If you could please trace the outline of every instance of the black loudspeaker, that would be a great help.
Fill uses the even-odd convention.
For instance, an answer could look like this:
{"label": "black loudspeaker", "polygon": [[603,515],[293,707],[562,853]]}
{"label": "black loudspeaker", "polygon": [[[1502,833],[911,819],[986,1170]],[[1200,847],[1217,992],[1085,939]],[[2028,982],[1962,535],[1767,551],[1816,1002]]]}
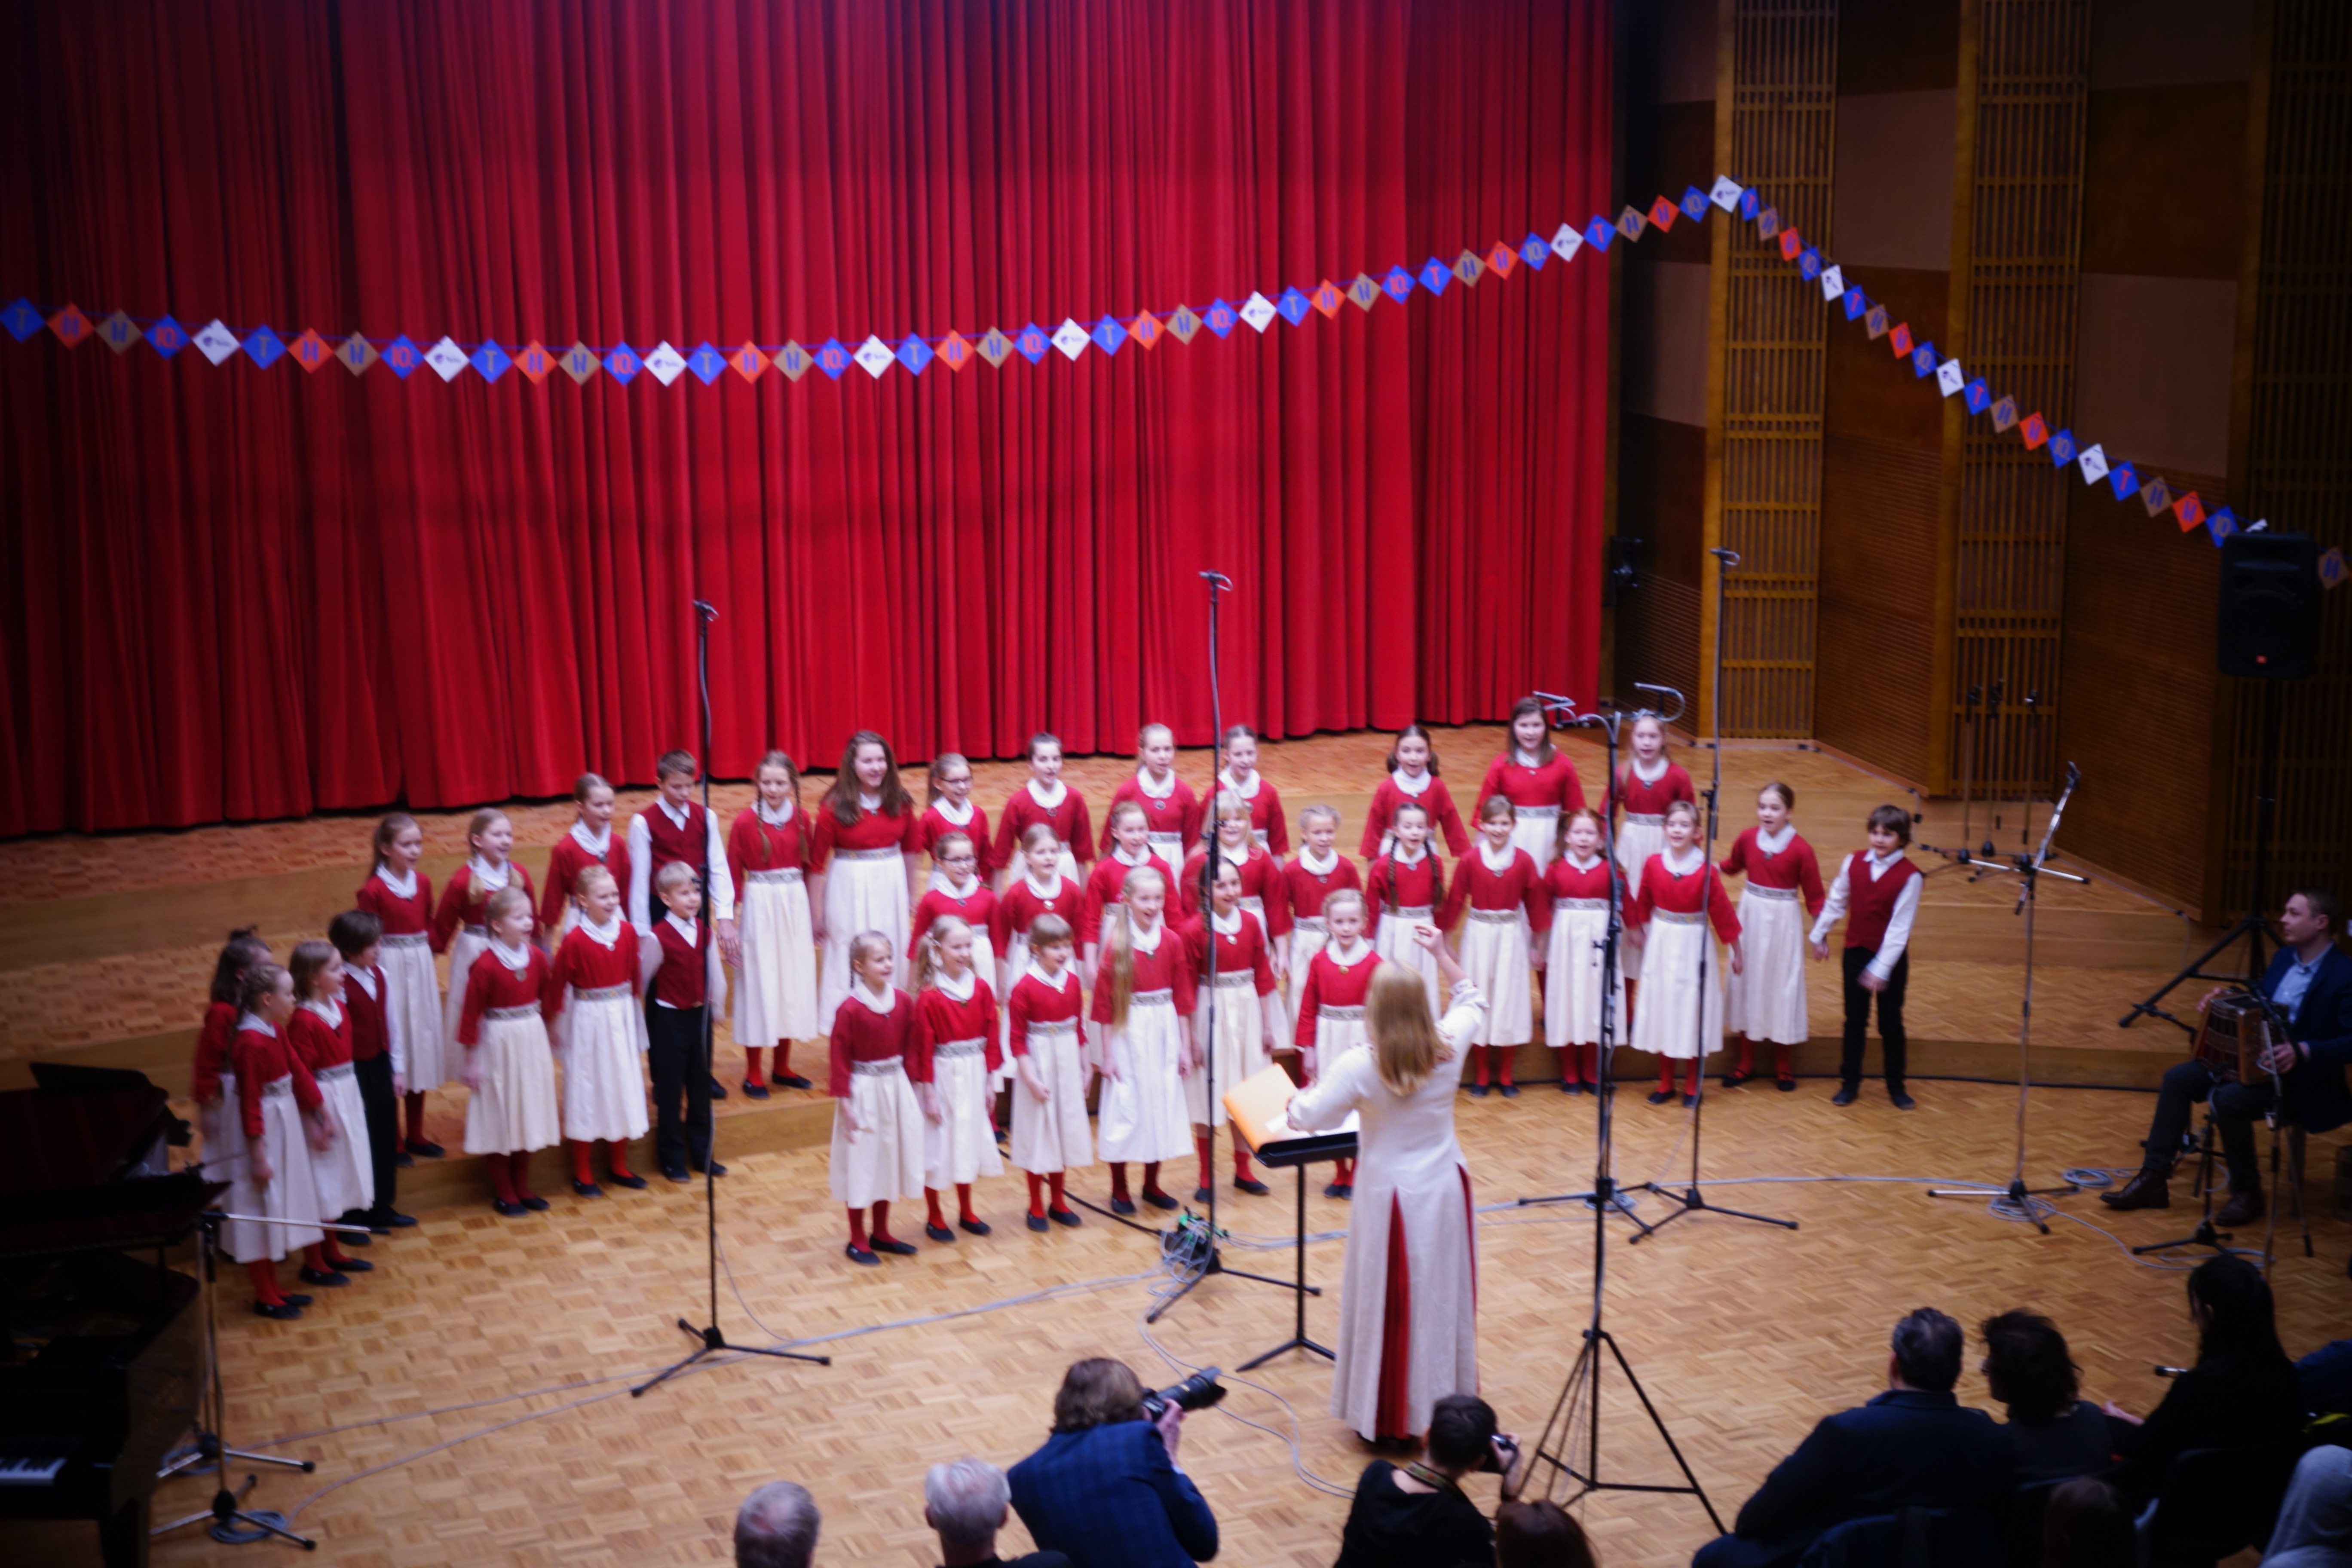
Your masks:
{"label": "black loudspeaker", "polygon": [[2236,533],[2223,540],[2217,637],[2217,662],[2221,673],[2243,678],[2279,680],[2307,679],[2315,670],[2320,587],[2315,541],[2305,534],[2262,532]]}

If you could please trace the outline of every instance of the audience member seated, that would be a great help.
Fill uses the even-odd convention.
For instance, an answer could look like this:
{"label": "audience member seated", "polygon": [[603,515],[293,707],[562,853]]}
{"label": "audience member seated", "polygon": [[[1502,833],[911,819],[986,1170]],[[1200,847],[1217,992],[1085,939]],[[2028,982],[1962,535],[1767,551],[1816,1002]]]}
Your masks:
{"label": "audience member seated", "polygon": [[812,1562],[821,1523],[820,1515],[811,1494],[797,1484],[778,1480],[753,1490],[740,1508],[733,1531],[736,1568],[807,1568]]}
{"label": "audience member seated", "polygon": [[2011,1491],[2011,1464],[2008,1436],[1984,1412],[1960,1407],[1953,1392],[1961,1369],[1965,1336],[1957,1321],[1934,1309],[1919,1309],[1895,1324],[1887,1368],[1888,1389],[1864,1405],[1823,1418],[1796,1451],[1780,1464],[1738,1513],[1734,1531],[1700,1549],[1693,1568],[1776,1568],[1795,1563],[1820,1534],[1847,1521],[1891,1514],[1906,1507],[1975,1510],[1990,1521],[1999,1517]]}
{"label": "audience member seated", "polygon": [[1483,1470],[1501,1473],[1504,1498],[1514,1498],[1524,1479],[1528,1459],[1514,1436],[1499,1433],[1493,1407],[1475,1395],[1456,1394],[1439,1399],[1432,1408],[1425,1461],[1412,1461],[1401,1468],[1375,1459],[1364,1470],[1347,1521],[1336,1568],[1455,1568],[1465,1563],[1492,1564],[1496,1556],[1495,1529],[1461,1488],[1464,1478]]}
{"label": "audience member seated", "polygon": [[1130,1368],[1116,1360],[1092,1359],[1073,1364],[1055,1399],[1055,1425],[1046,1444],[1014,1466],[1008,1476],[1013,1505],[1040,1549],[1063,1552],[1076,1568],[1177,1568],[1214,1558],[1220,1542],[1216,1520],[1199,1492],[1175,1464],[1183,1412],[1171,1403],[1157,1424],[1145,1420],[1141,1405],[1145,1390]]}
{"label": "audience member seated", "polygon": [[1041,1551],[1007,1561],[997,1555],[996,1539],[1010,1513],[1010,1489],[1002,1469],[973,1458],[931,1467],[925,1481],[925,1523],[940,1537],[940,1568],[1068,1568],[1069,1558],[1058,1551]]}
{"label": "audience member seated", "polygon": [[2013,1481],[2018,1488],[2104,1472],[2114,1463],[2105,1415],[2095,1405],[2079,1399],[2079,1370],[2072,1362],[2064,1337],[2047,1317],[2014,1310],[1988,1320],[1981,1328],[1987,1349],[1982,1367],[1993,1398],[2004,1404],[2014,1468]]}
{"label": "audience member seated", "polygon": [[2137,1505],[2151,1500],[2173,1460],[2186,1450],[2281,1446],[2295,1438],[2303,1420],[2303,1397],[2294,1365],[2285,1355],[2275,1332],[2272,1294],[2259,1269],[2242,1258],[2225,1254],[2207,1259],[2190,1273],[2188,1282],[2189,1309],[2200,1340],[2196,1365],[2178,1378],[2154,1411],[2144,1419],[2107,1403],[2111,1439],[2124,1464],[2111,1479]]}
{"label": "audience member seated", "polygon": [[1556,1501],[1512,1500],[1502,1502],[1495,1520],[1496,1568],[1597,1568],[1597,1558],[1580,1524]]}
{"label": "audience member seated", "polygon": [[2307,1410],[2314,1413],[2352,1415],[2352,1340],[2336,1340],[2313,1352],[2295,1363]]}
{"label": "audience member seated", "polygon": [[2352,1568],[2352,1452],[2338,1447],[2322,1447],[2308,1451],[2298,1464],[2262,1562],[2263,1568]]}
{"label": "audience member seated", "polygon": [[2062,1482],[2053,1491],[2043,1517],[2042,1568],[2134,1568],[2137,1559],[2137,1542],[2133,1516],[2126,1500],[2114,1486],[2096,1477],[2080,1477]]}

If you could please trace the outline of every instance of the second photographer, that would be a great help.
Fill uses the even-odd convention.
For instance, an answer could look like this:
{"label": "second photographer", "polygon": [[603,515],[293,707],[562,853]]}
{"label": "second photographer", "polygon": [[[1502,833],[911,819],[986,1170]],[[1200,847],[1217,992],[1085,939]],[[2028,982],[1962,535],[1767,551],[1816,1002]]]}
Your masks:
{"label": "second photographer", "polygon": [[[1045,1445],[1009,1471],[1013,1505],[1039,1548],[1065,1552],[1076,1568],[1177,1568],[1214,1558],[1219,1543],[1217,1522],[1202,1497],[1176,1464],[1184,1410],[1213,1403],[1223,1394],[1211,1373],[1198,1375],[1162,1395],[1149,1395],[1130,1368],[1117,1360],[1093,1359],[1073,1364],[1055,1398],[1053,1432]],[[1146,1415],[1147,1398],[1159,1405],[1155,1419]]]}
{"label": "second photographer", "polygon": [[1501,1475],[1503,1499],[1515,1497],[1525,1479],[1528,1457],[1512,1436],[1499,1433],[1495,1410],[1475,1395],[1454,1394],[1436,1401],[1427,1433],[1427,1459],[1398,1467],[1375,1459],[1364,1470],[1345,1527],[1336,1568],[1453,1568],[1465,1563],[1491,1564],[1495,1560],[1494,1526],[1463,1490],[1464,1479],[1483,1471]]}

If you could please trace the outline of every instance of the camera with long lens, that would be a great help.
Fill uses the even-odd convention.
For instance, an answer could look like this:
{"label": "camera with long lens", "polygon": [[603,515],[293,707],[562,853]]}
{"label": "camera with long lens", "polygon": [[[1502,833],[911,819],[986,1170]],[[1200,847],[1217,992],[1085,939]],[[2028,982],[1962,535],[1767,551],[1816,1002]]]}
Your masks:
{"label": "camera with long lens", "polygon": [[1198,1372],[1169,1388],[1145,1394],[1140,1401],[1145,1420],[1157,1423],[1171,1405],[1189,1413],[1213,1406],[1224,1397],[1227,1391],[1218,1381],[1222,1369],[1212,1366]]}

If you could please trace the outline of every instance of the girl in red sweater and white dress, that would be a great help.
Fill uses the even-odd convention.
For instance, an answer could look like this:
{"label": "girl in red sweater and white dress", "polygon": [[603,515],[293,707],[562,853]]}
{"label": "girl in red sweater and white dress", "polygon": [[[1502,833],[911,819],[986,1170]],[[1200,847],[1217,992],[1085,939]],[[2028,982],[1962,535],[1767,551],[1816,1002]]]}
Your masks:
{"label": "girl in red sweater and white dress", "polygon": [[1792,826],[1793,789],[1777,781],[1765,785],[1758,796],[1758,826],[1741,832],[1719,868],[1726,876],[1743,875],[1747,880],[1738,904],[1743,965],[1728,981],[1727,1023],[1738,1037],[1735,1068],[1724,1077],[1725,1087],[1738,1087],[1754,1076],[1754,1047],[1759,1040],[1774,1046],[1776,1087],[1785,1092],[1796,1089],[1790,1048],[1809,1037],[1808,997],[1804,970],[1808,926],[1823,907],[1825,893],[1815,853]]}
{"label": "girl in red sweater and white dress", "polygon": [[[1381,961],[1364,933],[1368,908],[1363,895],[1353,889],[1333,890],[1323,904],[1329,939],[1304,966],[1294,1036],[1303,1087],[1312,1086],[1326,1067],[1343,1052],[1366,1041],[1364,1012],[1373,974]],[[1333,1178],[1325,1190],[1326,1196],[1346,1198],[1352,1196],[1353,1160],[1337,1160]]]}
{"label": "girl in red sweater and white dress", "polygon": [[[514,837],[510,819],[494,807],[476,811],[467,831],[471,856],[445,886],[434,919],[434,949],[450,954],[449,984],[444,1003],[443,1039],[446,1042],[436,1069],[446,1076],[443,1080],[420,1076],[414,1045],[411,1053],[411,1090],[432,1088],[462,1073],[467,1057],[458,1033],[472,969],[489,945],[486,909],[491,898],[510,887],[520,890],[528,906],[534,889],[527,870],[510,858]],[[534,927],[528,921],[522,928],[529,944]]]}
{"label": "girl in red sweater and white dress", "polygon": [[1016,846],[1025,845],[1031,828],[1039,826],[1050,826],[1059,842],[1058,868],[1063,878],[1078,884],[1096,852],[1088,808],[1083,796],[1062,781],[1063,752],[1057,737],[1042,731],[1030,737],[1027,757],[1032,777],[1008,799],[999,820],[994,854],[1001,874],[1000,891],[1019,877],[1023,868],[1016,858]]}
{"label": "girl in red sweater and white dress", "polygon": [[532,942],[531,899],[527,886],[510,885],[491,895],[482,909],[488,939],[466,976],[457,1039],[465,1049],[464,1079],[469,1091],[464,1146],[467,1153],[486,1155],[494,1191],[494,1210],[509,1219],[551,1206],[531,1189],[529,1173],[531,1153],[562,1142],[562,1120],[544,1008],[551,969],[544,952]]}
{"label": "girl in red sweater and white dress", "polygon": [[887,933],[868,931],[851,936],[846,948],[853,976],[850,991],[835,1016],[828,1088],[836,1103],[829,1162],[831,1194],[847,1209],[849,1231],[845,1255],[858,1266],[878,1266],[880,1253],[909,1257],[919,1249],[890,1234],[888,1224],[890,1203],[922,1190],[927,1120],[940,1113],[933,1093],[924,1031],[914,999],[890,983],[896,965],[896,943]]}
{"label": "girl in red sweater and white dress", "polygon": [[[1336,849],[1341,821],[1337,809],[1319,803],[1302,811],[1299,821],[1305,844],[1298,855],[1282,867],[1284,904],[1291,922],[1287,970],[1295,992],[1314,955],[1329,940],[1323,907],[1332,892],[1360,889],[1361,882],[1354,864]],[[1288,1039],[1288,1019],[1285,1019],[1283,1038]]]}
{"label": "girl in red sweater and white dress", "polygon": [[1664,847],[1647,860],[1626,921],[1630,942],[1645,949],[1645,983],[1633,1018],[1633,1047],[1661,1058],[1659,1088],[1647,1098],[1654,1106],[1672,1100],[1675,1062],[1686,1062],[1683,1096],[1686,1106],[1696,1095],[1704,1056],[1719,1048],[1723,1034],[1723,962],[1709,948],[1708,925],[1727,949],[1729,970],[1736,974],[1741,970],[1741,924],[1718,874],[1696,842],[1699,815],[1693,802],[1671,801],[1664,809]]}
{"label": "girl in red sweater and white dress", "polygon": [[195,1105],[205,1164],[215,1180],[230,1180],[235,1163],[242,1158],[244,1138],[231,1135],[236,1121],[231,1107],[236,1095],[228,1065],[240,1016],[239,1001],[246,974],[257,965],[270,962],[270,951],[250,926],[232,932],[219,953],[193,1061],[191,1094]]}
{"label": "girl in red sweater and white dress", "polygon": [[[1286,1036],[1263,928],[1240,909],[1240,868],[1230,860],[1220,860],[1214,882],[1206,886],[1207,913],[1187,929],[1198,1003],[1192,1019],[1192,1049],[1182,1086],[1200,1165],[1195,1202],[1206,1202],[1213,1173],[1210,1145],[1213,1127],[1223,1126],[1228,1119],[1223,1098],[1232,1087],[1264,1068]],[[1235,1189],[1262,1196],[1269,1188],[1255,1176],[1248,1152],[1237,1138],[1233,1143]],[[1208,973],[1212,942],[1216,958],[1213,983]]]}
{"label": "girl in red sweater and white dress", "polygon": [[1528,852],[1540,871],[1548,864],[1555,849],[1560,816],[1585,805],[1583,790],[1574,763],[1552,743],[1545,708],[1538,699],[1528,695],[1515,704],[1511,718],[1511,742],[1489,767],[1477,793],[1480,804],[1500,795],[1515,808],[1513,844]]}
{"label": "girl in red sweater and white dress", "polygon": [[894,954],[906,947],[910,930],[911,888],[919,874],[920,820],[910,794],[902,784],[890,746],[878,733],[862,730],[849,738],[837,773],[818,805],[807,868],[814,939],[822,950],[817,1010],[820,1022],[835,1018],[853,987],[850,945],[862,932],[877,931],[889,942]]}
{"label": "girl in red sweater and white dress", "polygon": [[964,835],[973,852],[977,873],[984,882],[992,880],[994,870],[989,820],[984,810],[972,802],[973,769],[966,756],[950,751],[935,757],[927,773],[927,805],[918,825],[924,851],[933,861],[928,887],[940,889],[952,879],[940,862],[940,843],[949,833]]}
{"label": "girl in red sweater and white dress", "polygon": [[1488,1010],[1468,1039],[1475,1067],[1470,1093],[1482,1098],[1489,1091],[1490,1073],[1497,1074],[1502,1095],[1515,1099],[1519,1091],[1513,1080],[1514,1054],[1533,1037],[1531,968],[1534,933],[1547,932],[1551,916],[1541,871],[1533,857],[1513,841],[1520,816],[1507,796],[1488,796],[1479,810],[1480,844],[1459,860],[1438,924],[1448,930],[1467,912],[1456,942],[1463,969],[1488,1000]]}
{"label": "girl in red sweater and white dress", "polygon": [[1045,915],[1032,923],[1029,963],[1013,985],[1007,1004],[1009,1052],[1016,1068],[1009,1154],[1013,1163],[1026,1173],[1030,1203],[1026,1227],[1042,1233],[1049,1222],[1076,1226],[1080,1218],[1066,1203],[1066,1171],[1093,1164],[1092,1142],[1086,1106],[1087,1074],[1080,1032],[1083,1000],[1074,956],[1074,933],[1059,916]]}
{"label": "girl in red sweater and white dress", "polygon": [[1131,870],[1149,865],[1172,882],[1174,868],[1152,848],[1149,817],[1143,806],[1128,798],[1116,801],[1108,811],[1105,852],[1095,863],[1086,881],[1076,934],[1081,945],[1081,982],[1092,979],[1098,957],[1103,910],[1119,900],[1126,876]]}
{"label": "girl in red sweater and white dress", "polygon": [[614,876],[622,888],[625,905],[630,866],[625,841],[613,831],[616,798],[613,784],[593,772],[582,773],[575,783],[576,818],[569,832],[551,848],[545,886],[541,892],[537,920],[551,946],[558,944],[580,916],[574,889],[580,873],[590,867],[601,867]]}
{"label": "girl in red sweater and white dress", "polygon": [[1105,1081],[1100,1093],[1097,1134],[1100,1157],[1111,1167],[1111,1211],[1123,1215],[1137,1212],[1128,1184],[1128,1163],[1144,1162],[1142,1201],[1165,1210],[1180,1205],[1160,1184],[1160,1163],[1187,1152],[1188,1132],[1182,1078],[1192,1064],[1185,1024],[1195,1009],[1196,994],[1188,945],[1165,919],[1168,891],[1159,871],[1147,868],[1129,871],[1120,901],[1106,911],[1102,968],[1090,1009],[1090,1058]]}
{"label": "girl in red sweater and white dress", "polygon": [[733,821],[727,840],[728,867],[738,895],[738,932],[741,959],[734,988],[733,1037],[746,1055],[745,1094],[765,1100],[770,1093],[761,1057],[772,1048],[775,1054],[773,1080],[785,1088],[808,1089],[810,1081],[791,1069],[792,1042],[821,1035],[813,926],[805,879],[813,830],[801,803],[800,777],[791,756],[779,749],[764,755],[755,770],[756,800]]}
{"label": "girl in red sweater and white dress", "polygon": [[945,917],[961,918],[972,931],[974,969],[985,979],[998,973],[992,931],[999,900],[980,875],[978,849],[972,840],[960,831],[941,835],[932,846],[933,882],[918,902],[913,918],[908,957],[910,963],[918,957],[934,923]]}
{"label": "girl in red sweater and white dress", "polygon": [[[1286,976],[1291,921],[1281,866],[1273,855],[1253,839],[1249,804],[1227,789],[1218,794],[1214,806],[1220,858],[1238,865],[1241,874],[1241,909],[1257,920],[1269,940],[1269,956],[1278,984]],[[1186,858],[1180,912],[1186,922],[1199,919],[1207,851],[1205,845]]]}
{"label": "girl in red sweater and white dress", "polygon": [[932,1097],[924,1139],[927,1237],[936,1242],[954,1242],[941,1210],[940,1193],[952,1184],[959,1203],[958,1226],[971,1235],[987,1237],[992,1229],[972,1209],[972,1184],[979,1176],[1001,1176],[1003,1168],[994,1139],[992,1079],[1001,1064],[996,999],[975,962],[974,931],[962,918],[949,913],[935,920],[918,946],[914,965],[917,1006],[929,1065]]}
{"label": "girl in red sweater and white dress", "polygon": [[1371,864],[1366,880],[1369,921],[1376,952],[1384,960],[1398,963],[1423,976],[1435,1018],[1447,999],[1434,958],[1416,943],[1412,934],[1416,924],[1435,921],[1436,908],[1445,898],[1445,881],[1442,865],[1431,843],[1432,821],[1428,808],[1416,800],[1402,804],[1392,816],[1390,850]]}
{"label": "girl in red sweater and white dress", "polygon": [[[321,1219],[364,1226],[364,1219],[346,1220],[374,1207],[372,1149],[365,1113],[352,1064],[351,1027],[342,1004],[346,970],[340,954],[331,942],[312,940],[298,943],[289,960],[299,1005],[283,1035],[321,1093],[320,1113],[333,1133],[325,1147],[311,1150],[312,1174]],[[331,1230],[305,1250],[306,1265],[300,1276],[305,1283],[331,1289],[348,1285],[348,1274],[372,1272],[373,1264],[347,1256]],[[350,1237],[355,1246],[370,1242],[363,1228]]]}
{"label": "girl in red sweater and white dress", "polygon": [[279,1290],[275,1265],[289,1254],[322,1243],[324,1234],[310,1152],[329,1145],[332,1137],[317,1085],[284,1036],[298,1006],[291,976],[285,969],[265,961],[247,969],[240,992],[226,1080],[235,1086],[226,1118],[227,1136],[241,1154],[228,1172],[227,1212],[257,1217],[227,1222],[224,1243],[235,1260],[247,1266],[254,1289],[256,1315],[276,1319],[298,1319],[313,1298]]}
{"label": "girl in red sweater and white dress", "polygon": [[[1130,801],[1145,813],[1150,847],[1166,867],[1179,866],[1201,831],[1200,805],[1190,785],[1175,774],[1176,746],[1172,731],[1164,724],[1153,723],[1143,726],[1139,734],[1139,766],[1136,774],[1121,783],[1113,794],[1112,809]],[[1101,847],[1108,854],[1116,837],[1108,822]]]}
{"label": "girl in red sweater and white dress", "polygon": [[1247,726],[1236,724],[1226,731],[1221,744],[1222,770],[1217,777],[1221,795],[1229,791],[1244,802],[1249,810],[1252,831],[1258,845],[1277,859],[1290,853],[1288,831],[1280,797],[1275,787],[1257,772],[1259,736]]}
{"label": "girl in red sweater and white dress", "polygon": [[1396,809],[1410,800],[1427,807],[1450,852],[1458,858],[1470,847],[1470,837],[1446,786],[1438,774],[1438,763],[1431,738],[1424,727],[1413,722],[1400,731],[1386,762],[1387,774],[1372,798],[1359,854],[1369,861],[1391,847],[1391,825]]}
{"label": "girl in red sweater and white dress", "polygon": [[[1545,889],[1550,900],[1551,921],[1548,942],[1537,955],[1537,967],[1544,973],[1545,1042],[1560,1053],[1563,1093],[1600,1092],[1599,1047],[1603,1001],[1603,974],[1612,879],[1615,879],[1622,901],[1623,879],[1602,852],[1602,820],[1598,811],[1582,806],[1564,818],[1561,849],[1545,873]],[[1622,1047],[1628,1039],[1622,973],[1608,1000],[1614,1012],[1612,1040]],[[1626,905],[1620,901],[1620,919],[1625,918]]]}
{"label": "girl in red sweater and white dress", "polygon": [[1041,916],[1051,913],[1075,928],[1082,918],[1084,891],[1079,883],[1058,869],[1066,848],[1052,825],[1034,822],[1025,830],[1016,850],[1017,873],[997,899],[992,928],[999,994],[1008,994],[1013,981],[1025,971],[1028,961],[1030,926]]}
{"label": "girl in red sweater and white dress", "polygon": [[[557,950],[549,974],[543,1007],[553,1047],[562,1059],[562,1126],[572,1150],[572,1190],[583,1198],[603,1197],[592,1163],[593,1146],[600,1140],[608,1145],[609,1179],[617,1186],[642,1191],[648,1183],[627,1166],[628,1143],[645,1135],[649,1123],[642,1066],[650,1045],[643,998],[646,969],[639,955],[646,943],[624,917],[617,878],[604,867],[591,867],[574,880],[579,916]],[[748,925],[744,935],[746,958],[752,951]]]}
{"label": "girl in red sweater and white dress", "polygon": [[[1663,722],[1654,713],[1637,714],[1632,726],[1633,758],[1618,770],[1610,795],[1610,807],[1616,819],[1614,858],[1627,879],[1629,894],[1638,897],[1644,866],[1665,845],[1664,813],[1676,801],[1696,805],[1695,787],[1686,771],[1667,757]],[[1630,984],[1640,981],[1643,951],[1639,942],[1629,943],[1622,953],[1624,976]],[[1638,987],[1629,990],[1629,1002],[1638,1010]]]}
{"label": "girl in red sweater and white dress", "polygon": [[444,1150],[425,1138],[425,1091],[457,1077],[434,956],[441,944],[434,936],[432,886],[419,868],[425,844],[421,826],[406,813],[393,813],[381,819],[373,837],[373,868],[354,897],[355,907],[376,917],[383,931],[380,961],[387,981],[386,1010],[394,1031],[403,1043],[403,1082],[405,1130],[399,1163],[410,1163],[410,1156],[439,1157]]}

